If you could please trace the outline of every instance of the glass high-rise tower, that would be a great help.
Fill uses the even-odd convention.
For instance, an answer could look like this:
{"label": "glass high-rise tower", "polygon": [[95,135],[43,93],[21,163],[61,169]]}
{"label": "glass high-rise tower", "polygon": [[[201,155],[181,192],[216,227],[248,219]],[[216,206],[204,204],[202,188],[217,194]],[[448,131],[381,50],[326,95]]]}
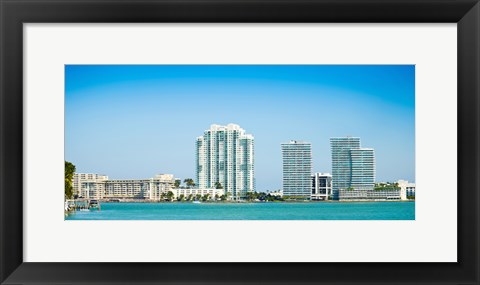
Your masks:
{"label": "glass high-rise tower", "polygon": [[286,196],[291,196],[306,197],[310,198],[311,194],[312,180],[311,181],[312,169],[312,156],[311,143],[307,142],[293,140],[288,143],[282,143],[281,145],[283,161],[283,194]]}
{"label": "glass high-rise tower", "polygon": [[201,136],[196,139],[196,180],[200,188],[216,188],[220,184],[223,188],[229,199],[239,200],[245,198],[247,192],[251,192],[255,191],[254,170],[254,137],[250,134],[246,134],[245,130],[234,124],[229,124],[225,126],[216,125],[214,124]]}
{"label": "glass high-rise tower", "polygon": [[335,191],[353,189],[357,190],[371,190],[374,188],[375,174],[375,159],[374,150],[371,148],[361,148],[360,143],[360,138],[356,137],[342,137],[338,138],[330,138],[332,157],[332,190],[335,196]]}
{"label": "glass high-rise tower", "polygon": [[356,190],[370,190],[374,189],[375,181],[375,161],[374,150],[371,148],[360,148],[358,149],[353,149],[350,151],[352,168],[351,183],[350,187]]}

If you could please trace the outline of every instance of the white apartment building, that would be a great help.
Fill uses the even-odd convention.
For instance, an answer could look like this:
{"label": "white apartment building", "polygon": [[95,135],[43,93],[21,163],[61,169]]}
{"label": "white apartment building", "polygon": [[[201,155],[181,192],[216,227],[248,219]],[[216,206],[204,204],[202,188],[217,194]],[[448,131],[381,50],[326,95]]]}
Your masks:
{"label": "white apartment building", "polygon": [[105,185],[103,182],[107,181],[109,176],[91,173],[74,173],[73,180],[73,193],[79,197],[90,199],[99,199],[103,198],[103,194],[105,190]]}
{"label": "white apartment building", "polygon": [[206,188],[193,188],[189,189],[185,188],[177,188],[171,190],[174,194],[174,199],[176,199],[181,195],[182,195],[186,198],[190,196],[195,197],[196,195],[200,195],[203,196],[207,194],[209,195],[210,199],[214,199],[216,195],[219,197],[225,194],[225,193],[224,189]]}
{"label": "white apartment building", "polygon": [[415,197],[416,188],[416,184],[415,183],[411,183],[405,180],[398,180],[397,183],[398,183],[398,187],[400,187],[402,200],[407,200],[407,197],[411,196]]}
{"label": "white apartment building", "polygon": [[311,188],[312,184],[311,180],[312,170],[312,152],[311,143],[302,141],[292,140],[290,142],[281,144],[283,171],[282,183],[283,181],[283,191],[285,196],[291,196],[309,198],[311,197]]}
{"label": "white apartment building", "polygon": [[328,200],[331,198],[332,192],[332,175],[328,173],[316,173],[311,176],[312,178],[311,200]]}
{"label": "white apartment building", "polygon": [[203,136],[197,137],[196,142],[196,179],[199,189],[206,189],[217,188],[217,183],[220,183],[226,193],[228,193],[229,199],[238,200],[245,198],[247,192],[251,192],[255,191],[254,171],[254,137],[250,134],[246,134],[245,130],[235,124],[230,124],[223,126],[214,124],[207,130],[205,130]]}

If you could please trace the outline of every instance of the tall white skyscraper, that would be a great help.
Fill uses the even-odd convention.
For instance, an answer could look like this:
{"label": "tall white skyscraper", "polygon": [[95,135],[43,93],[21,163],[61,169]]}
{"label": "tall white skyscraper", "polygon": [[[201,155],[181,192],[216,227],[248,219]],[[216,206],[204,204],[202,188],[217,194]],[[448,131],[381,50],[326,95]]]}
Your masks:
{"label": "tall white skyscraper", "polygon": [[283,161],[283,195],[288,196],[306,197],[310,198],[311,194],[312,182],[311,178],[312,172],[312,158],[311,143],[307,142],[293,140],[288,143],[282,143],[281,145]]}
{"label": "tall white skyscraper", "polygon": [[343,190],[353,189],[357,190],[371,190],[374,188],[375,176],[375,160],[374,149],[370,148],[361,148],[360,143],[360,138],[356,137],[342,137],[338,138],[330,138],[332,157],[332,188],[334,196],[337,190]]}
{"label": "tall white skyscraper", "polygon": [[230,124],[223,126],[214,124],[201,136],[196,139],[196,179],[197,183],[200,188],[216,188],[220,184],[223,188],[230,199],[236,200],[245,198],[247,192],[251,192],[255,191],[254,171],[254,137],[250,134],[246,134],[245,130],[234,124]]}

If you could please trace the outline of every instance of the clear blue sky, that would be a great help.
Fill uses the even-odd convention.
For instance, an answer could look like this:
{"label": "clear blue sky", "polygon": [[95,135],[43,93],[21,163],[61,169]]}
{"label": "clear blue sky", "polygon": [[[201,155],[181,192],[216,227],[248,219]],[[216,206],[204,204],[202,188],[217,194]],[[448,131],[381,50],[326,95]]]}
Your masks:
{"label": "clear blue sky", "polygon": [[330,137],[349,136],[360,136],[362,146],[374,148],[376,156],[377,181],[391,181],[401,179],[415,181],[415,67],[411,65],[66,65],[65,70],[65,159],[74,163],[78,172],[107,174],[110,178],[149,178],[158,173],[171,173],[182,179],[195,177],[195,139],[213,124],[236,123],[255,137],[255,174],[258,191],[280,189],[282,182],[281,143],[291,140],[304,140],[312,143],[314,172],[331,172]]}

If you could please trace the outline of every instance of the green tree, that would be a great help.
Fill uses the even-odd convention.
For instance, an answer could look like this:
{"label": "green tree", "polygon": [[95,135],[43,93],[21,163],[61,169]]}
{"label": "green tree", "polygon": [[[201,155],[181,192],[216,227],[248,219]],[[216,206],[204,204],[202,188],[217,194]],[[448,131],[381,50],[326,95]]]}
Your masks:
{"label": "green tree", "polygon": [[215,194],[214,199],[215,197],[215,201],[218,201],[220,197],[218,194]]}
{"label": "green tree", "polygon": [[202,196],[202,201],[204,202],[208,200],[209,200],[210,196],[208,193]]}
{"label": "green tree", "polygon": [[188,188],[194,187],[195,185],[194,180],[190,178],[186,178],[185,180],[184,178],[184,183],[186,184]]}
{"label": "green tree", "polygon": [[185,195],[184,194],[180,194],[177,198],[177,201],[184,201],[185,199]]}
{"label": "green tree", "polygon": [[174,193],[172,191],[168,191],[166,195],[166,197],[168,201],[172,201],[174,197]]}
{"label": "green tree", "polygon": [[226,195],[221,195],[220,198],[221,201],[225,201],[227,199]]}
{"label": "green tree", "polygon": [[162,192],[160,196],[160,200],[163,201],[165,201],[167,194],[164,192]]}
{"label": "green tree", "polygon": [[76,170],[76,169],[75,165],[70,162],[66,161],[65,162],[65,197],[68,199],[72,199],[74,195],[73,190],[73,177]]}
{"label": "green tree", "polygon": [[201,194],[196,194],[195,199],[196,201],[200,201],[202,196]]}
{"label": "green tree", "polygon": [[181,184],[181,180],[180,179],[176,179],[174,183],[174,188],[179,188]]}
{"label": "green tree", "polygon": [[187,201],[191,201],[193,199],[193,195],[191,194],[189,194],[187,198]]}
{"label": "green tree", "polygon": [[215,188],[218,189],[223,189],[223,187],[220,182],[216,182],[215,184]]}

